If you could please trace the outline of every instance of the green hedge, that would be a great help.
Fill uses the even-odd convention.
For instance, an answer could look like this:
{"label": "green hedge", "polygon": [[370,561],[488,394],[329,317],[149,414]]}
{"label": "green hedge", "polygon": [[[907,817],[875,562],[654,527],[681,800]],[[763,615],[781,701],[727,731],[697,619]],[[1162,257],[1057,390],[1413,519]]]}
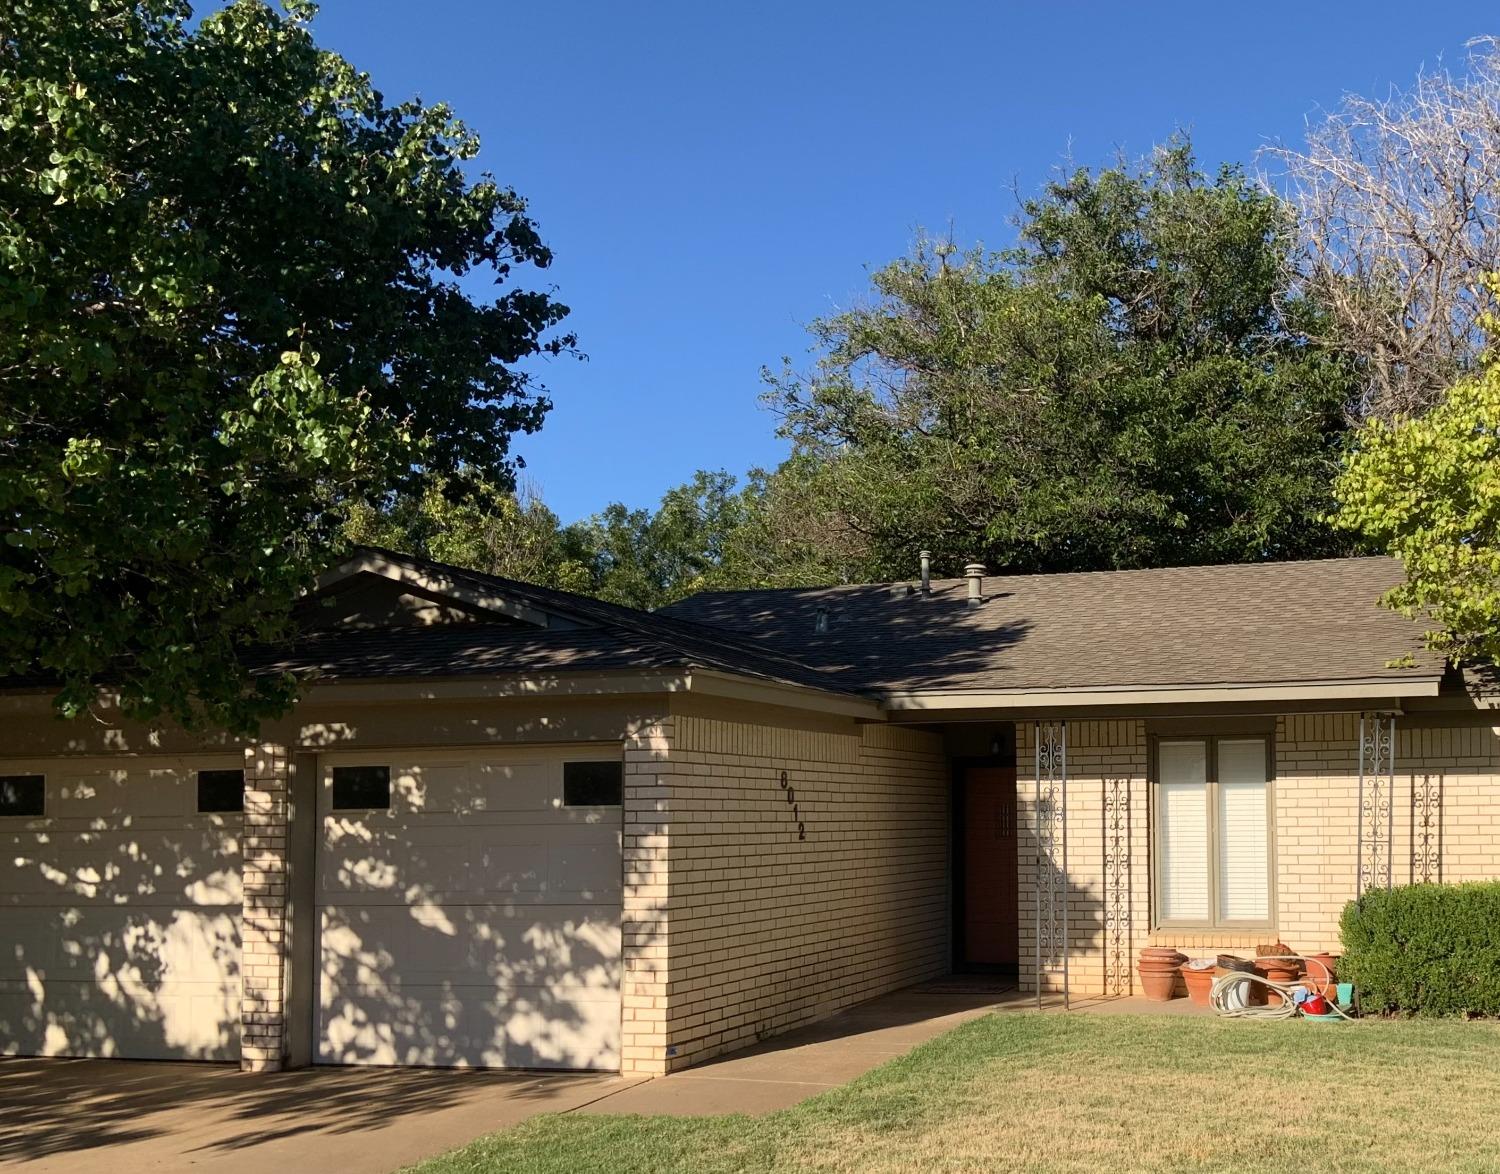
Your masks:
{"label": "green hedge", "polygon": [[1500,1016],[1500,881],[1457,885],[1423,884],[1367,892],[1361,899],[1346,906],[1340,923],[1344,953],[1338,968],[1338,979],[1355,983],[1364,1011],[1431,1016],[1475,1015]]}

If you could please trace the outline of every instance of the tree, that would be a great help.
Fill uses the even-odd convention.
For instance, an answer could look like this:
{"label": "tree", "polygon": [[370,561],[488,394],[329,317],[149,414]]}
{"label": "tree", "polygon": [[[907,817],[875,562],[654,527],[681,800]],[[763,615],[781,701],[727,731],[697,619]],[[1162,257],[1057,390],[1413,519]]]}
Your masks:
{"label": "tree", "polygon": [[240,0],[192,25],[188,5],[170,0],[96,0],[87,6],[13,0],[0,33],[0,647],[0,675],[39,674],[59,682],[58,707],[74,716],[109,685],[129,716],[249,729],[293,700],[295,682],[247,676],[246,649],[286,634],[289,606],[327,558],[347,503],[420,487],[439,476],[459,498],[471,481],[510,486],[509,436],[538,428],[549,403],[517,362],[572,347],[572,337],[551,332],[567,311],[546,293],[512,287],[480,300],[458,284],[468,274],[504,283],[518,266],[546,266],[551,256],[515,192],[464,170],[480,144],[444,105],[387,104],[365,75],[311,39],[312,4],[291,0],[283,17],[256,0]]}
{"label": "tree", "polygon": [[587,584],[588,567],[567,559],[559,519],[529,484],[510,491],[482,481],[456,501],[446,480],[437,479],[414,494],[395,494],[378,506],[359,502],[350,509],[343,536],[352,543],[380,546],[489,574],[566,589],[577,589]]}
{"label": "tree", "polygon": [[585,568],[576,589],[616,603],[649,610],[703,589],[739,584],[726,569],[729,541],[743,523],[747,506],[746,494],[738,490],[736,479],[725,472],[698,471],[690,482],[666,492],[655,512],[612,503],[598,514],[566,528],[561,537],[569,566]]}
{"label": "tree", "polygon": [[814,324],[816,370],[771,377],[770,398],[798,455],[797,477],[816,502],[859,565],[825,570],[859,578],[911,575],[919,548],[929,548],[950,572],[975,557],[1010,571],[1068,570],[1309,557],[1347,547],[1325,521],[1346,403],[1355,390],[1353,364],[1306,341],[1315,306],[1285,297],[1280,281],[1295,229],[1283,204],[1228,166],[1211,178],[1198,171],[1187,143],[1174,143],[1143,166],[1076,171],[1022,206],[1019,247],[1000,254],[930,244],[874,274],[874,302]]}
{"label": "tree", "polygon": [[1320,338],[1357,359],[1365,376],[1357,414],[1389,420],[1425,411],[1464,372],[1472,370],[1485,341],[1479,318],[1496,304],[1481,279],[1500,256],[1500,40],[1484,37],[1472,43],[1468,73],[1458,77],[1443,69],[1420,73],[1414,86],[1382,100],[1353,96],[1308,130],[1306,148],[1277,147],[1269,153],[1283,164],[1300,220],[1303,250],[1293,257],[1295,279],[1328,310]]}
{"label": "tree", "polygon": [[[1366,426],[1337,483],[1338,522],[1402,559],[1406,581],[1386,595],[1386,603],[1410,616],[1428,618],[1436,625],[1428,634],[1429,645],[1460,662],[1500,661],[1500,366],[1489,360],[1476,375],[1458,381],[1445,398],[1424,415],[1391,422],[1375,419]],[[1500,293],[1500,287],[1492,280],[1491,293]],[[1493,317],[1480,321],[1494,329]]]}

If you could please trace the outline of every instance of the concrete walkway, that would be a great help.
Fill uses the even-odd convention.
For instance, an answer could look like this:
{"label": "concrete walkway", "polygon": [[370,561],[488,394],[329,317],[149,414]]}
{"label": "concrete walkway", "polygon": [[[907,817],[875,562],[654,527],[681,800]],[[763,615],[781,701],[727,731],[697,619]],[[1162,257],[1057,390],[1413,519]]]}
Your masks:
{"label": "concrete walkway", "polygon": [[1035,1002],[992,980],[955,977],[913,987],[864,1003],[829,1018],[719,1059],[618,1091],[580,1108],[579,1112],[695,1115],[739,1112],[760,1114],[786,1108],[814,1095],[843,1084],[966,1021],[1000,1009],[1032,1009]]}
{"label": "concrete walkway", "polygon": [[1031,1009],[1032,1001],[990,981],[954,978],[899,991],[754,1047],[676,1074],[648,1081],[607,1075],[409,1069],[316,1068],[269,1075],[244,1074],[229,1066],[151,1062],[0,1059],[0,1167],[24,1165],[29,1174],[123,1174],[139,1170],[159,1174],[201,1171],[228,1174],[329,1170],[347,1174],[383,1174],[547,1111],[693,1115],[735,1112],[763,1113],[784,1108],[848,1081],[969,1019],[1003,1008]]}

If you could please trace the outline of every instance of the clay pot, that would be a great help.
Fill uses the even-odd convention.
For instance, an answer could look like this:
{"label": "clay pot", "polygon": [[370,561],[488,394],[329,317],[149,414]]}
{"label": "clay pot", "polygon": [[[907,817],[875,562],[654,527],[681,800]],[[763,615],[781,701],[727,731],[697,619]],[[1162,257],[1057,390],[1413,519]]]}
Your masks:
{"label": "clay pot", "polygon": [[1148,947],[1141,950],[1138,962],[1138,972],[1143,993],[1147,999],[1155,1001],[1169,1001],[1174,997],[1179,968],[1187,958],[1178,951],[1168,947]]}
{"label": "clay pot", "polygon": [[[1290,960],[1260,958],[1255,961],[1256,971],[1270,982],[1285,985],[1289,985],[1297,979],[1299,972],[1297,964]],[[1271,1006],[1279,1006],[1283,1000],[1282,993],[1269,987],[1262,987],[1267,1004]]]}
{"label": "clay pot", "polygon": [[1184,963],[1180,970],[1190,1001],[1196,1005],[1209,1006],[1212,987],[1216,976],[1216,968],[1211,966],[1195,967],[1188,963]]}
{"label": "clay pot", "polygon": [[1337,956],[1330,953],[1321,952],[1306,955],[1305,980],[1309,989],[1323,994],[1329,1001],[1336,999],[1336,970]]}

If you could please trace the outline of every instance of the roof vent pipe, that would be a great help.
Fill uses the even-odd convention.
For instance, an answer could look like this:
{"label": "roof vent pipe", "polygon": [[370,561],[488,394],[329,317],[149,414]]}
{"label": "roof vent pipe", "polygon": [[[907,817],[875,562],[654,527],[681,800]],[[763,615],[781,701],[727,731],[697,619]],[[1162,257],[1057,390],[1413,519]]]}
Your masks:
{"label": "roof vent pipe", "polygon": [[983,602],[983,579],[985,572],[984,564],[974,563],[965,565],[964,572],[967,583],[967,602],[969,606],[977,606]]}
{"label": "roof vent pipe", "polygon": [[923,549],[919,553],[920,567],[920,578],[921,590],[924,595],[931,593],[931,552]]}

